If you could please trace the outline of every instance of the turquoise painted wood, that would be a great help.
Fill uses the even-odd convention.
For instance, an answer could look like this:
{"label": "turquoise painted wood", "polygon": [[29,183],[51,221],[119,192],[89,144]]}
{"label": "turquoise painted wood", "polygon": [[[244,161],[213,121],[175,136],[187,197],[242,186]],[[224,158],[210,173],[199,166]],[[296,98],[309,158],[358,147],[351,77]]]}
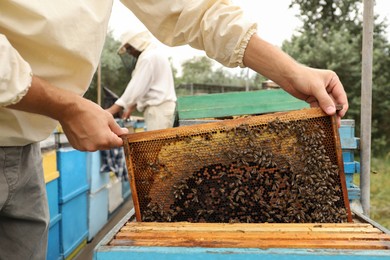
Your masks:
{"label": "turquoise painted wood", "polygon": [[342,136],[340,141],[343,148],[348,149],[357,149],[359,148],[358,144],[359,146],[359,138],[342,138]]}
{"label": "turquoise painted wood", "polygon": [[108,190],[106,187],[102,187],[100,190],[93,193],[88,193],[88,241],[91,241],[96,235],[104,226],[107,222],[108,218]]}
{"label": "turquoise painted wood", "polygon": [[230,259],[239,260],[243,259],[248,260],[289,260],[293,259],[302,260],[376,260],[382,260],[389,259],[390,255],[389,251],[375,250],[368,251],[366,250],[325,250],[303,249],[273,249],[229,248],[200,248],[178,247],[119,247],[111,248],[107,247],[106,250],[103,249],[95,253],[94,260],[110,260],[138,259],[149,260],[195,259],[202,259],[225,260]]}
{"label": "turquoise painted wood", "polygon": [[343,119],[341,125],[339,129],[340,136],[344,137],[345,138],[351,138],[355,137],[355,121],[351,119]]}
{"label": "turquoise painted wood", "polygon": [[60,242],[61,244],[60,237],[60,222],[62,217],[60,213],[59,213],[55,216],[51,216],[49,228],[48,239],[48,243],[46,257],[47,260],[57,260],[62,259],[61,256],[61,249]]}
{"label": "turquoise painted wood", "polygon": [[358,173],[357,172],[357,166],[358,162],[345,162],[344,160],[344,169],[345,173],[350,174]]}
{"label": "turquoise painted wood", "polygon": [[79,151],[69,147],[65,148],[61,148],[57,150],[57,163],[58,169],[60,176],[58,180],[59,188],[59,202],[64,203],[78,195],[79,193],[89,189],[89,184],[87,178],[87,159],[86,152]]}
{"label": "turquoise painted wood", "polygon": [[360,200],[361,196],[361,194],[360,187],[354,184],[353,184],[347,188],[348,192],[348,195],[349,201],[358,200]]}
{"label": "turquoise painted wood", "polygon": [[100,151],[96,151],[94,152],[86,152],[86,166],[88,183],[90,187],[89,192],[92,193],[98,192],[100,190],[104,187],[108,185],[109,181],[109,172],[101,172],[100,169],[102,164],[101,163],[101,156]]}
{"label": "turquoise painted wood", "polygon": [[61,250],[62,254],[66,259],[88,236],[88,187],[83,190],[80,190],[79,193],[74,195],[74,197],[70,198],[66,201],[60,203],[60,212],[62,216],[60,223],[60,228]]}
{"label": "turquoise painted wood", "polygon": [[342,150],[343,160],[345,162],[354,162],[354,151],[349,149],[344,149]]}
{"label": "turquoise painted wood", "polygon": [[360,200],[361,192],[359,186],[355,185],[353,180],[355,174],[360,174],[360,163],[354,160],[354,156],[358,151],[359,147],[359,143],[360,139],[355,137],[355,121],[351,119],[341,119],[341,125],[339,129],[340,141],[342,149],[343,160],[344,164],[344,169],[347,191],[348,189],[348,197],[350,201],[356,200]]}
{"label": "turquoise painted wood", "polygon": [[192,96],[183,96],[178,98],[177,103],[177,112],[179,120],[197,119],[206,118],[216,118],[220,117],[244,115],[261,114],[273,112],[295,110],[310,107],[307,103],[301,100],[297,99],[281,89],[274,89],[272,90],[264,90],[244,92],[232,92],[216,94],[212,94]]}

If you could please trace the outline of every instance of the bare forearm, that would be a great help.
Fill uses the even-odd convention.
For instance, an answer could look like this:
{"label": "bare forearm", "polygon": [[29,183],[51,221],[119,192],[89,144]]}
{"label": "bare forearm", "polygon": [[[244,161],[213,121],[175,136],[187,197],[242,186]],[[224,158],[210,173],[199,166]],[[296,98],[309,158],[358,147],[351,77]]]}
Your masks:
{"label": "bare forearm", "polygon": [[248,67],[252,69],[277,83],[285,90],[292,95],[309,103],[311,107],[321,107],[327,113],[332,116],[336,111],[335,107],[338,103],[344,107],[338,114],[339,117],[343,117],[348,109],[348,100],[342,84],[335,72],[329,70],[312,68],[303,65],[297,62],[279,48],[268,43],[255,34],[251,38],[246,49],[244,57],[244,64]]}
{"label": "bare forearm", "polygon": [[131,115],[136,109],[137,105],[135,104],[132,105],[127,108],[127,109]]}
{"label": "bare forearm", "polygon": [[244,60],[244,64],[255,71],[268,78],[271,79],[285,89],[290,89],[292,86],[292,78],[297,75],[296,71],[301,65],[299,64],[289,56],[277,47],[263,40],[259,37],[254,34],[249,43],[245,52]]}
{"label": "bare forearm", "polygon": [[119,146],[123,144],[122,139],[118,136],[127,133],[127,129],[121,128],[117,125],[112,115],[93,102],[90,101],[67,90],[59,89],[51,85],[47,82],[37,77],[33,77],[32,85],[25,96],[16,104],[9,106],[9,108],[44,115],[50,117],[59,121],[69,141],[75,149],[91,151],[106,149]]}
{"label": "bare forearm", "polygon": [[128,106],[128,107],[124,112],[122,116],[123,119],[127,119],[130,118],[131,114],[136,110],[136,104],[135,104]]}
{"label": "bare forearm", "polygon": [[83,98],[71,92],[57,88],[52,85],[46,81],[39,78],[40,77],[33,76],[31,86],[28,91],[21,101],[16,104],[8,106],[10,108],[33,113],[44,115],[60,121],[67,112],[67,111],[71,110],[73,106]]}

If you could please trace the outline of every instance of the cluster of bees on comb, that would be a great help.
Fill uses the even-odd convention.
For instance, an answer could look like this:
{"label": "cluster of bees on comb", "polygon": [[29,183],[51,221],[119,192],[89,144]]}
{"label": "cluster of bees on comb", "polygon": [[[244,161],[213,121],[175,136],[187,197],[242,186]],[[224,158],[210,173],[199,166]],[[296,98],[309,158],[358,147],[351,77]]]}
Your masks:
{"label": "cluster of bees on comb", "polygon": [[[204,165],[191,174],[175,183],[171,188],[174,200],[168,208],[156,202],[150,202],[142,213],[142,221],[151,222],[176,222],[181,221],[215,223],[335,223],[347,221],[347,214],[340,182],[339,169],[331,154],[327,153],[326,134],[321,128],[321,124],[309,123],[302,121],[281,121],[277,118],[265,124],[259,125],[243,124],[225,131],[228,145],[222,153],[223,160],[216,160],[213,164]],[[206,139],[212,141],[213,135],[207,134]]]}

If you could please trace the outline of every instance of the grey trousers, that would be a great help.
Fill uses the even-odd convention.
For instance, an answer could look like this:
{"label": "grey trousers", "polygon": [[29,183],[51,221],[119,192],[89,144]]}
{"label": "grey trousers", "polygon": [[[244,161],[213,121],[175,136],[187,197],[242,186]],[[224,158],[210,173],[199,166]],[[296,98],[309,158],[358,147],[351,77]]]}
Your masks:
{"label": "grey trousers", "polygon": [[4,260],[13,259],[17,260],[32,259],[37,259],[41,260],[46,258],[46,254],[48,234],[48,230],[50,219],[45,185],[42,164],[42,158],[39,144],[38,143],[20,147],[0,147],[0,260]]}

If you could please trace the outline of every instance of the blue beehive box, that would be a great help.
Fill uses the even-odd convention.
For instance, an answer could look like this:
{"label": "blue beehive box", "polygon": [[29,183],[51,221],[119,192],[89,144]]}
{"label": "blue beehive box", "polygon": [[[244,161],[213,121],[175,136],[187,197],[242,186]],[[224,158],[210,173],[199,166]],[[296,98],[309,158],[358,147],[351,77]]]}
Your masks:
{"label": "blue beehive box", "polygon": [[46,256],[47,260],[57,260],[62,259],[61,253],[60,242],[60,226],[61,214],[57,214],[56,216],[52,217],[51,217],[49,229],[48,240],[48,245],[47,252]]}
{"label": "blue beehive box", "polygon": [[42,153],[42,164],[44,172],[44,178],[46,185],[46,191],[48,200],[48,204],[50,217],[50,221],[48,237],[48,247],[46,255],[47,260],[56,260],[61,259],[60,236],[60,225],[61,215],[59,212],[59,196],[58,185],[59,173],[57,169],[56,150],[51,150]]}
{"label": "blue beehive box", "polygon": [[354,152],[353,150],[349,150],[343,149],[342,153],[343,155],[343,161],[346,162],[354,162]]}
{"label": "blue beehive box", "polygon": [[58,178],[46,183],[46,190],[48,199],[50,218],[51,220],[58,215],[59,211],[59,207],[58,186]]}
{"label": "blue beehive box", "polygon": [[98,191],[109,183],[109,172],[102,172],[100,171],[101,165],[101,156],[100,151],[95,151],[97,152],[88,152],[87,155],[87,173],[88,181],[90,188],[90,193],[94,193]]}
{"label": "blue beehive box", "polygon": [[60,227],[61,248],[62,254],[66,257],[70,255],[82,242],[87,239],[88,235],[88,231],[87,214],[88,210],[87,206],[88,202],[88,188],[84,188],[84,190],[81,190],[72,197],[68,196],[60,204],[60,210],[62,217]]}
{"label": "blue beehive box", "polygon": [[91,241],[96,235],[104,226],[107,222],[108,218],[108,190],[105,186],[98,191],[94,193],[90,193],[88,197],[89,197],[88,210],[88,228],[89,232],[88,237],[88,241]]}
{"label": "blue beehive box", "polygon": [[352,151],[357,150],[358,148],[359,140],[360,139],[355,137],[355,121],[350,119],[343,119],[342,121],[341,119],[341,124],[339,130],[340,140],[343,151],[347,150]]}
{"label": "blue beehive box", "polygon": [[122,186],[122,182],[119,178],[113,177],[110,182],[107,186],[108,192],[108,208],[109,216],[123,203]]}
{"label": "blue beehive box", "polygon": [[122,197],[125,199],[129,197],[131,193],[129,181],[127,178],[122,180]]}
{"label": "blue beehive box", "polygon": [[342,149],[344,168],[345,175],[346,181],[346,188],[347,186],[349,200],[360,199],[360,188],[356,185],[354,183],[353,179],[354,175],[360,173],[360,163],[355,160],[354,156],[355,152],[359,149],[359,138],[355,138],[355,121],[350,119],[341,119],[341,125],[339,129],[340,139]]}
{"label": "blue beehive box", "polygon": [[57,216],[59,212],[59,198],[58,183],[59,173],[57,169],[56,154],[56,150],[53,150],[42,153],[42,163],[44,174],[44,178],[46,185],[46,190],[48,201],[50,217],[51,219]]}
{"label": "blue beehive box", "polygon": [[67,201],[75,196],[75,194],[78,194],[82,191],[88,189],[87,172],[86,168],[87,163],[87,159],[86,152],[82,152],[71,148],[62,148],[57,150],[57,166],[60,173],[59,184],[59,199],[60,203]]}

